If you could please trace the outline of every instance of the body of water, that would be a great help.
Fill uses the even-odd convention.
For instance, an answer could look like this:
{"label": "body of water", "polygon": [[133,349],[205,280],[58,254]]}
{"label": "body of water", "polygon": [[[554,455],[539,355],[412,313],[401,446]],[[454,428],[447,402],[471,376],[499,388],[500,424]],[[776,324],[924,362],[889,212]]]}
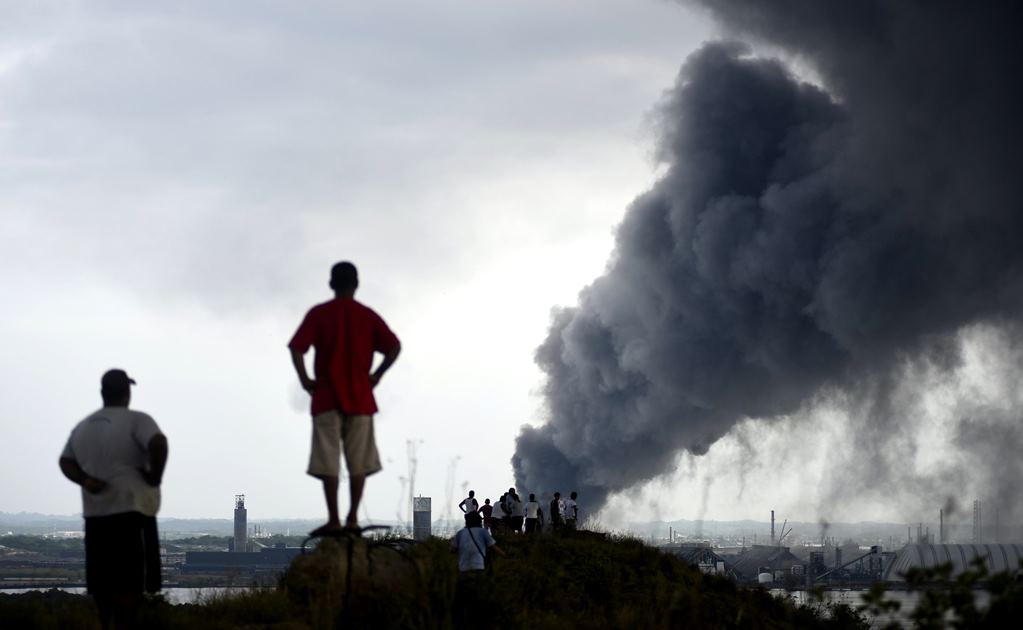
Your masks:
{"label": "body of water", "polygon": [[[234,594],[240,594],[250,590],[250,587],[210,587],[196,588],[170,587],[162,589],[160,592],[171,604],[198,603],[208,598]],[[33,591],[46,591],[52,589],[36,587],[34,588],[8,588],[0,589],[0,593],[13,594],[27,593]],[[61,587],[56,590],[77,594],[86,594],[86,587]]]}

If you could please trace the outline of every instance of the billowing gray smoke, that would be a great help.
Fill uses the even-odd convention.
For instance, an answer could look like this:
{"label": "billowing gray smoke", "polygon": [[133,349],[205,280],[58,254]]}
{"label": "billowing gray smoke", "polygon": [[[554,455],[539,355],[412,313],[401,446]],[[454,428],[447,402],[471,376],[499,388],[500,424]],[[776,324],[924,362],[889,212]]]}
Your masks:
{"label": "billowing gray smoke", "polygon": [[958,361],[955,337],[966,325],[984,323],[1004,327],[1019,319],[1023,285],[1023,103],[1019,70],[1023,57],[1016,3],[811,0],[707,0],[705,4],[735,39],[763,45],[811,67],[824,87],[801,82],[778,60],[753,56],[747,44],[712,43],[690,56],[662,107],[661,156],[668,168],[658,184],[633,202],[617,232],[615,251],[605,274],[580,292],[578,307],[559,310],[535,359],[546,374],[547,424],[521,430],[513,462],[518,486],[531,491],[580,489],[591,507],[603,504],[608,495],[672,470],[681,449],[700,455],[741,420],[796,413],[823,392],[840,392],[872,408],[882,423],[890,414],[885,394],[901,365],[923,357],[951,369]]}

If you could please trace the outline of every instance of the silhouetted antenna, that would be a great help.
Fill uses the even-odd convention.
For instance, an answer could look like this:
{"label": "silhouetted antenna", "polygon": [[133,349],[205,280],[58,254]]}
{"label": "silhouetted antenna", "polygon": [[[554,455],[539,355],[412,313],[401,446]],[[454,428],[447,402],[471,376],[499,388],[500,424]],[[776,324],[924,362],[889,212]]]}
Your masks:
{"label": "silhouetted antenna", "polygon": [[449,521],[448,526],[450,526],[450,522],[452,518],[452,509],[455,479],[455,473],[458,461],[461,459],[460,456],[455,456],[449,460],[446,479],[446,497],[444,513],[445,520]]}
{"label": "silhouetted antenna", "polygon": [[981,500],[975,500],[973,504],[973,543],[977,544],[981,543],[982,533],[982,523]]}
{"label": "silhouetted antenna", "polygon": [[415,490],[415,485],[418,462],[417,455],[417,446],[423,443],[423,439],[410,439],[406,441],[407,448],[408,470],[408,501],[407,505],[408,511],[408,522],[412,524],[413,520]]}
{"label": "silhouetted antenna", "polygon": [[403,527],[406,525],[404,510],[406,501],[408,498],[406,491],[408,487],[408,478],[405,476],[399,476],[399,481],[401,485],[401,489],[399,493],[398,504],[396,510],[396,518]]}
{"label": "silhouetted antenna", "polygon": [[791,532],[793,528],[788,528],[786,531],[787,519],[785,519],[781,528],[782,534],[778,539],[776,544],[780,546],[782,542]]}

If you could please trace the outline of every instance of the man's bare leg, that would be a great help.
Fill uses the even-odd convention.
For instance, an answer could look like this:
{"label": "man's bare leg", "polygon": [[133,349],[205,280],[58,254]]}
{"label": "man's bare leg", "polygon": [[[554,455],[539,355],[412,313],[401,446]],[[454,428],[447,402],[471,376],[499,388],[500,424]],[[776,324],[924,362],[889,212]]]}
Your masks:
{"label": "man's bare leg", "polygon": [[360,503],[366,478],[366,475],[350,475],[350,510],[347,516],[345,528],[354,529],[358,528],[357,510]]}
{"label": "man's bare leg", "polygon": [[338,498],[339,480],[337,476],[320,476],[323,486],[328,512],[328,521],[321,529],[336,530],[341,528],[338,506]]}

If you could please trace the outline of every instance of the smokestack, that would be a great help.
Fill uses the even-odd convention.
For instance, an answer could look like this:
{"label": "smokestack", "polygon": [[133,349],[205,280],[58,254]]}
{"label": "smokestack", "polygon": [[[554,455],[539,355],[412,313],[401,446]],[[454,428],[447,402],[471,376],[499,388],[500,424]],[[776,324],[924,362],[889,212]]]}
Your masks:
{"label": "smokestack", "polygon": [[939,544],[944,544],[945,542],[944,524],[943,513],[943,509],[939,509]]}
{"label": "smokestack", "polygon": [[771,509],[771,529],[770,538],[772,547],[775,543],[775,511]]}
{"label": "smokestack", "polygon": [[238,552],[247,552],[247,512],[244,501],[245,494],[235,495],[234,524],[234,536],[233,551]]}

